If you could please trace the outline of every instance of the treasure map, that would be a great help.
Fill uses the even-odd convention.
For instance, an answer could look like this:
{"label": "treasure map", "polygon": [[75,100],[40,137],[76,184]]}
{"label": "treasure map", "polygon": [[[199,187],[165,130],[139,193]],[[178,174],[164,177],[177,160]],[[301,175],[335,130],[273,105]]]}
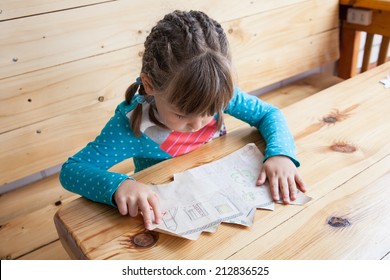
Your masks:
{"label": "treasure map", "polygon": [[[256,209],[274,210],[274,202],[268,185],[256,186],[256,182],[262,165],[263,155],[254,144],[249,144],[224,158],[174,175],[174,180],[168,184],[154,185],[150,187],[159,195],[163,215],[161,224],[153,224],[153,230],[182,237],[187,239],[196,240],[204,232],[215,232],[220,223],[230,223],[251,226],[254,220]],[[296,200],[289,204],[304,204],[312,199],[299,191]]]}

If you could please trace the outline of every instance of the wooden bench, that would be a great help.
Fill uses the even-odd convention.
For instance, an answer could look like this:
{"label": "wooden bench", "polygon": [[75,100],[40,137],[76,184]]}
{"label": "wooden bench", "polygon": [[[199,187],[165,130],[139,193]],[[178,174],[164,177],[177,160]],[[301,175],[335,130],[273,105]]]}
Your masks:
{"label": "wooden bench", "polygon": [[[29,2],[22,7],[12,0],[3,0],[0,9],[0,40],[1,44],[0,73],[0,189],[6,189],[10,183],[28,176],[36,176],[39,180],[18,189],[2,193],[0,197],[0,258],[5,259],[69,259],[59,240],[53,221],[54,214],[62,205],[79,197],[60,187],[57,173],[42,179],[40,173],[53,167],[57,171],[59,165],[96,137],[117,106],[123,99],[124,91],[139,73],[144,40],[153,24],[165,14],[175,9],[204,11],[222,24],[230,40],[236,75],[237,85],[249,92],[271,85],[286,85],[260,97],[280,107],[286,106],[334,84],[341,80],[330,75],[319,73],[287,85],[288,79],[302,73],[336,62],[339,56],[338,1],[301,0],[253,1],[238,4],[234,0],[225,1],[221,4],[204,0],[197,1],[191,6],[183,1],[146,0],[141,2],[127,1],[100,1],[94,0]],[[132,163],[127,161],[112,168],[118,172],[132,172]],[[238,124],[237,120],[226,117],[228,129],[233,130]]]}

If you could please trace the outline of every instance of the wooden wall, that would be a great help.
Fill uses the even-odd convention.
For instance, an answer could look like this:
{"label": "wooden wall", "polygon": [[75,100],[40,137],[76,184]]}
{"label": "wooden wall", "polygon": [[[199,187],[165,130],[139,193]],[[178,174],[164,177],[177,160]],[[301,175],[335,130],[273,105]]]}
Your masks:
{"label": "wooden wall", "polygon": [[81,0],[37,0],[33,1],[11,0],[2,0],[0,4],[0,186],[61,163],[95,137],[123,97],[124,91],[135,79],[139,73],[144,40],[155,23],[167,13],[176,9],[204,11],[222,24],[231,42],[237,84],[247,91],[252,91],[338,59],[338,0],[257,0],[177,1],[171,0],[115,1]]}

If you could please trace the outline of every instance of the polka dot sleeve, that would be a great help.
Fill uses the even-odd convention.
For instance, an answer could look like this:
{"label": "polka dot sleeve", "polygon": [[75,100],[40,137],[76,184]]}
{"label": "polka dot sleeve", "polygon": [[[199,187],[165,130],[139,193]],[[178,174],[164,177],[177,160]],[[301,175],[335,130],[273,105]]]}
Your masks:
{"label": "polka dot sleeve", "polygon": [[280,155],[289,157],[294,163],[298,167],[300,164],[295,155],[295,145],[293,137],[287,125],[287,123],[281,111],[272,105],[265,102],[254,96],[248,94],[240,90],[239,88],[235,88],[234,95],[225,112],[241,120],[246,122],[250,125],[256,127],[260,132],[266,143],[266,149],[264,152],[264,161],[270,157]]}
{"label": "polka dot sleeve", "polygon": [[121,174],[107,171],[112,166],[128,158],[135,157],[140,149],[141,141],[135,136],[130,128],[127,118],[117,111],[116,113],[106,125],[96,139],[79,152],[70,158],[63,164],[60,175],[60,180],[64,188],[68,190],[79,194],[91,200],[115,206],[112,200],[113,194],[122,182],[130,177],[125,174]]}

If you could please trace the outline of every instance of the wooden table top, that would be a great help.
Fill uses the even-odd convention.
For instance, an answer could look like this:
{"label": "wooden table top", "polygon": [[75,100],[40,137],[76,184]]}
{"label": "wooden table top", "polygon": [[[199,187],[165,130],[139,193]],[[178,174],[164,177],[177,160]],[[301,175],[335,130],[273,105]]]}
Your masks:
{"label": "wooden table top", "polygon": [[[160,233],[150,235],[143,227],[142,219],[119,215],[117,209],[81,198],[63,206],[56,214],[55,221],[60,238],[67,251],[75,258],[102,259],[376,259],[389,258],[390,246],[390,101],[390,89],[386,89],[378,81],[385,78],[390,69],[390,62],[336,85],[288,107],[283,110],[296,141],[298,158],[301,162],[300,173],[308,186],[307,194],[314,199],[305,205],[276,205],[274,211],[256,210],[254,226],[250,227],[228,224],[220,225],[217,232],[212,234],[203,233],[198,240],[192,241]],[[219,139],[213,141],[190,154],[166,161],[136,174],[136,179],[145,183],[164,183],[169,181],[173,174],[223,157],[251,142],[256,143],[263,151],[264,145],[258,132],[251,128],[242,127]],[[154,246],[138,247],[133,236],[143,233],[156,239]]]}

